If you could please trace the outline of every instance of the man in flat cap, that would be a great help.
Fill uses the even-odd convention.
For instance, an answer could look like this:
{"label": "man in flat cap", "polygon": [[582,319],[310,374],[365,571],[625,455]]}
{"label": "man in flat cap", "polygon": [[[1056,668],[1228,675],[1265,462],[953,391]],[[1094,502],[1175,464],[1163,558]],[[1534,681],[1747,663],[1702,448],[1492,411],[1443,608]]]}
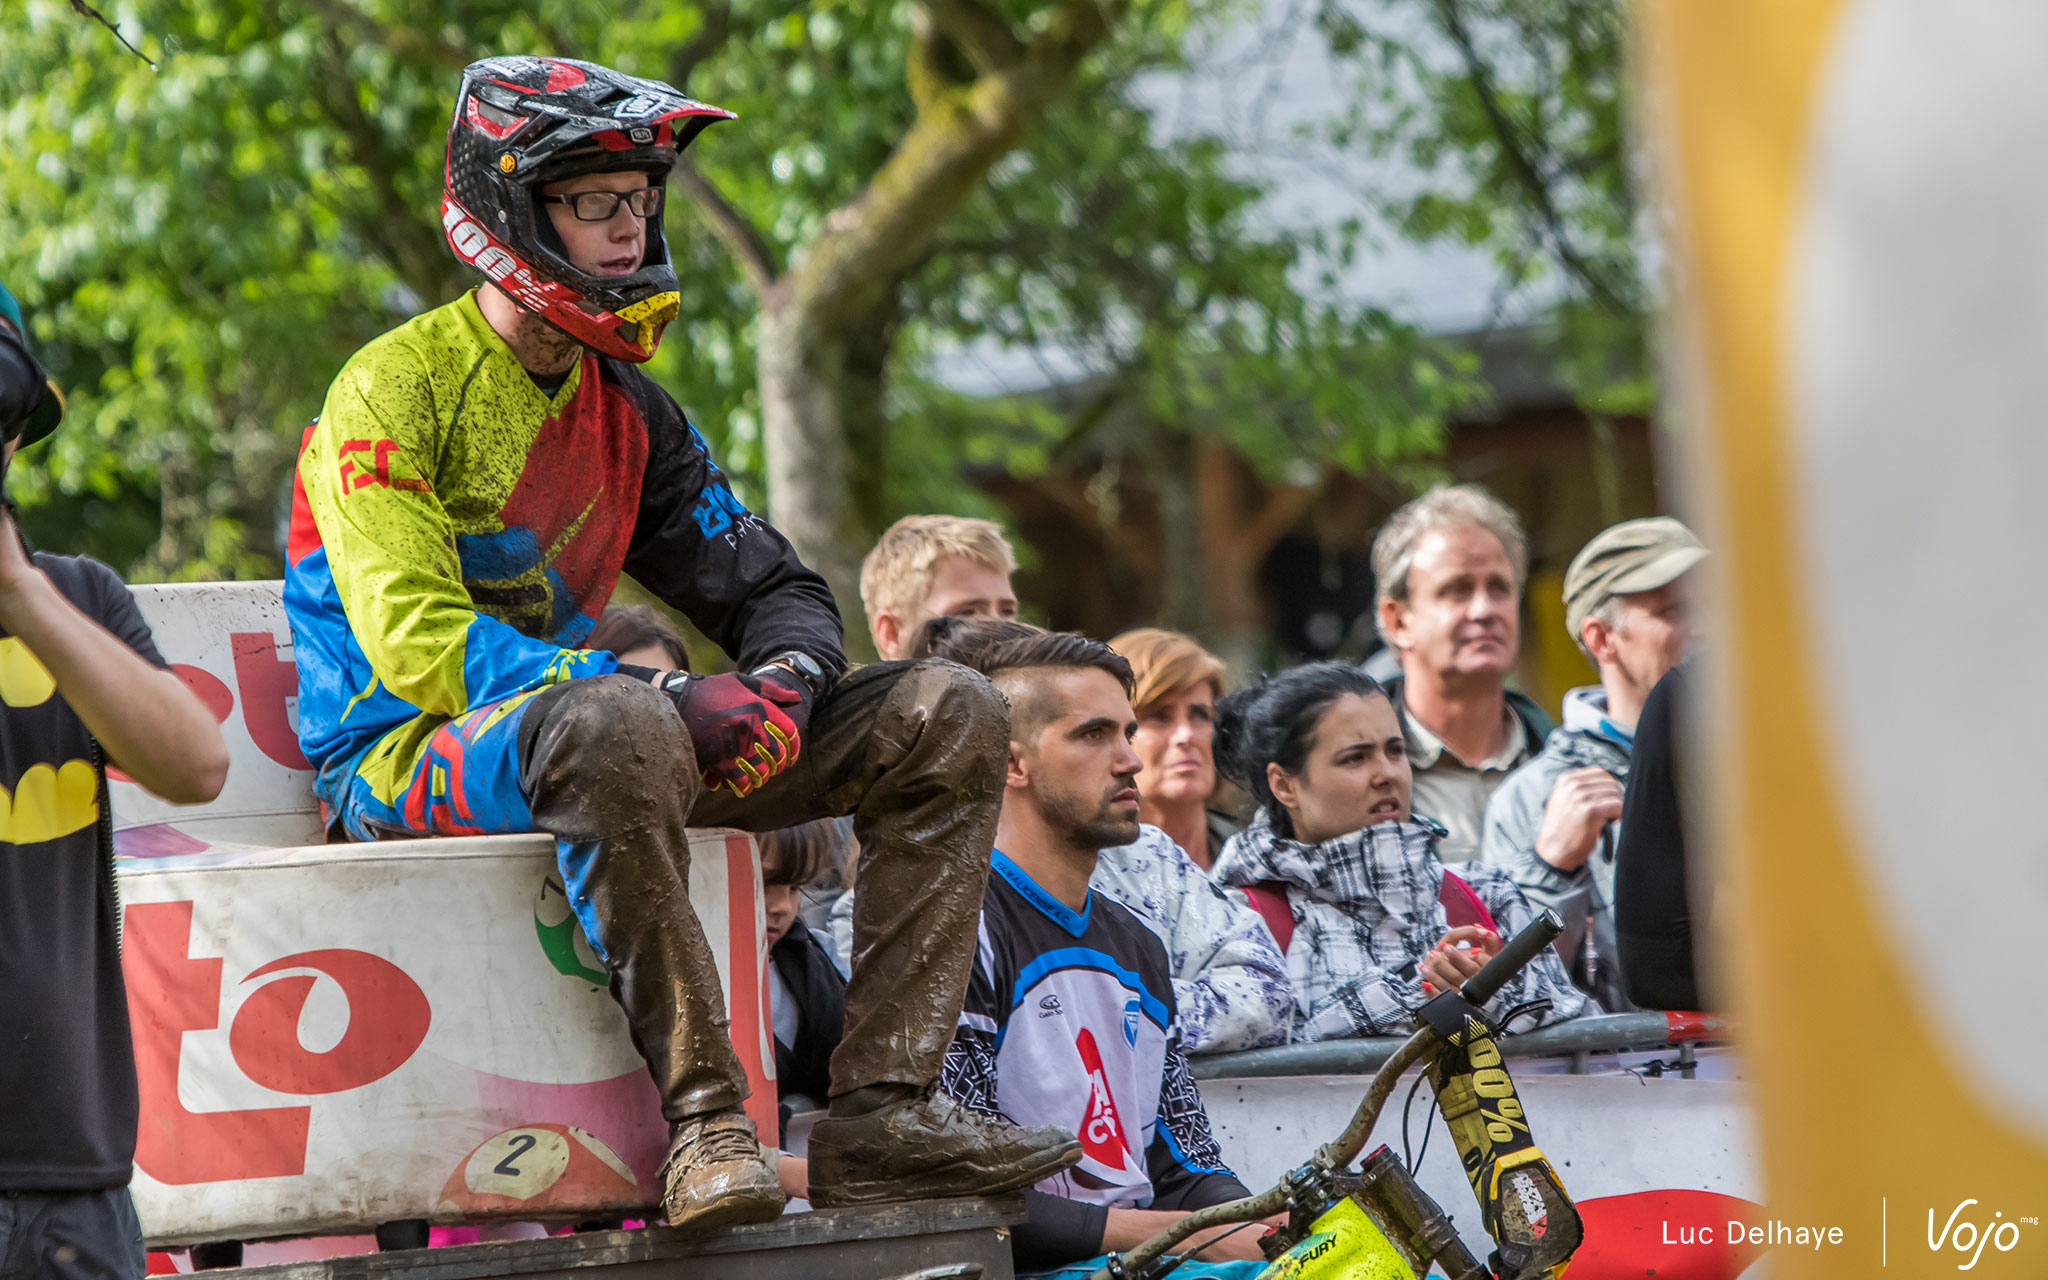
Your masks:
{"label": "man in flat cap", "polygon": [[1708,553],[1697,538],[1678,520],[1661,517],[1624,521],[1598,534],[1575,556],[1563,580],[1567,627],[1600,673],[1600,686],[1573,689],[1564,697],[1562,726],[1535,757],[1504,781],[1487,804],[1481,856],[1511,874],[1538,907],[1553,907],[1565,917],[1568,931],[1556,943],[1577,983],[1610,1010],[1629,1009],[1617,967],[1613,910],[1618,821],[1636,722],[1652,686],[1685,656],[1693,636],[1688,616],[1690,572]]}

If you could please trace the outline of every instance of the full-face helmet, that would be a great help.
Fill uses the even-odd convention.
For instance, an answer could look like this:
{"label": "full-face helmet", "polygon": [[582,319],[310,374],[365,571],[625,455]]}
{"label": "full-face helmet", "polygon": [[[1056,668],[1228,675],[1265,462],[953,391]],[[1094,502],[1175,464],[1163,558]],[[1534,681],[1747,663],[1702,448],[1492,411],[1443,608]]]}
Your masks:
{"label": "full-face helmet", "polygon": [[444,230],[455,253],[521,305],[597,352],[637,362],[649,359],[679,306],[677,279],[659,215],[648,219],[645,256],[636,272],[605,277],[576,268],[538,199],[542,185],[598,172],[643,170],[657,186],[665,180],[680,154],[703,128],[734,113],[692,100],[662,82],[632,77],[589,62],[531,56],[505,56],[477,61],[466,68],[447,142],[442,211]]}

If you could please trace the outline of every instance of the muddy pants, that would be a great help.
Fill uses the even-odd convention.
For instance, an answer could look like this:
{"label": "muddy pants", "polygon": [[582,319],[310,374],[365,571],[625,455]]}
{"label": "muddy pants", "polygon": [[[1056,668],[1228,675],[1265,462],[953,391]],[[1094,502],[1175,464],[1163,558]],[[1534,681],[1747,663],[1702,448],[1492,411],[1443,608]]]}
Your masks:
{"label": "muddy pants", "polygon": [[539,830],[552,834],[571,903],[611,979],[671,1121],[740,1103],[749,1090],[732,1046],[714,959],[688,899],[688,825],[765,831],[852,812],[861,851],[845,1035],[831,1062],[833,1095],[881,1082],[923,1085],[935,1079],[955,1028],[974,954],[978,919],[999,807],[1008,732],[1005,704],[984,677],[949,662],[929,661],[872,665],[848,674],[815,705],[796,763],[747,798],[704,788],[688,734],[667,695],[627,676],[570,680],[444,721],[423,737],[411,726],[394,732],[388,742],[412,742],[418,756],[399,795],[379,796],[366,784],[349,786],[337,818],[357,840]]}

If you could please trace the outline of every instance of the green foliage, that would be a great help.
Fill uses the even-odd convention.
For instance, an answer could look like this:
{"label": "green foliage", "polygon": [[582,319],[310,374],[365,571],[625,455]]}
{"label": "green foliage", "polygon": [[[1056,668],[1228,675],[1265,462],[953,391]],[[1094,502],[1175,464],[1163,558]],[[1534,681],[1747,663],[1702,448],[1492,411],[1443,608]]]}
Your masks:
{"label": "green foliage", "polygon": [[1403,159],[1427,177],[1419,189],[1383,192],[1377,203],[1400,234],[1420,240],[1453,240],[1491,251],[1507,289],[1528,288],[1547,301],[1545,317],[1560,376],[1591,413],[1647,413],[1655,391],[1645,343],[1652,298],[1642,270],[1647,233],[1631,189],[1625,10],[1619,0],[1323,0],[1317,19],[1328,40],[1356,69],[1355,104],[1326,131],[1337,146]]}
{"label": "green foliage", "polygon": [[1054,343],[1102,373],[1080,405],[1063,418],[1047,422],[1043,406],[1019,419],[1015,400],[979,406],[981,427],[1020,443],[1000,465],[1020,475],[1082,453],[1153,455],[1163,435],[1206,433],[1227,438],[1268,481],[1315,482],[1329,465],[1356,472],[1387,469],[1440,449],[1443,418],[1477,398],[1473,361],[1428,342],[1384,311],[1344,303],[1327,283],[1334,273],[1330,257],[1349,252],[1355,225],[1290,232],[1254,226],[1262,187],[1229,173],[1227,153],[1212,137],[1157,144],[1147,114],[1132,104],[1127,79],[1141,64],[1105,59],[1085,89],[1055,111],[1041,130],[997,168],[917,286],[919,311],[951,335],[993,339],[1023,348]]}
{"label": "green foliage", "polygon": [[[914,119],[912,54],[922,16],[911,1],[753,0],[690,7],[647,0],[446,0],[427,11],[404,0],[135,0],[118,13],[123,31],[162,66],[153,72],[61,0],[28,0],[0,14],[0,265],[73,405],[63,431],[12,482],[49,545],[92,545],[145,576],[235,576],[278,572],[281,519],[298,439],[344,359],[370,337],[467,287],[437,225],[441,149],[458,69],[476,56],[543,49],[668,80],[741,116],[708,132],[691,154],[699,169],[758,230],[777,269],[799,259],[831,213],[859,195]],[[1271,478],[1297,478],[1324,465],[1383,468],[1435,449],[1443,413],[1472,394],[1470,371],[1380,312],[1339,305],[1315,285],[1356,235],[1355,221],[1296,236],[1254,230],[1255,187],[1232,176],[1213,140],[1163,144],[1127,90],[1138,73],[1176,65],[1192,31],[1243,12],[1180,0],[1132,4],[1071,91],[974,194],[933,253],[906,277],[889,400],[888,506],[973,508],[962,468],[1043,469],[1081,449],[1147,450],[1161,433],[1223,432]],[[753,291],[686,199],[666,214],[684,305],[650,371],[691,411],[752,503],[762,471]],[[1069,348],[1105,374],[1109,412],[1062,414],[1036,403],[970,401],[918,375],[923,352],[974,339]],[[1455,203],[1415,207],[1410,230],[1484,229]],[[987,6],[1027,34],[1043,26],[1049,5],[1005,0]],[[162,534],[143,545],[144,520],[106,518],[107,503],[133,511],[158,492]]]}
{"label": "green foliage", "polygon": [[[110,496],[173,477],[182,481],[164,503],[162,539],[138,569],[147,576],[225,576],[275,570],[271,552],[285,466],[327,383],[349,351],[403,314],[388,304],[399,281],[393,246],[376,243],[390,185],[406,200],[432,188],[402,170],[370,179],[361,153],[432,125],[422,80],[372,46],[349,45],[304,19],[287,26],[256,5],[145,6],[124,28],[162,63],[155,73],[61,3],[35,3],[8,15],[0,45],[0,172],[0,269],[22,300],[54,372],[71,393],[71,410],[60,433],[11,482],[29,507],[56,494]],[[356,81],[393,87],[353,140],[334,127],[317,101],[321,88],[355,101]]]}

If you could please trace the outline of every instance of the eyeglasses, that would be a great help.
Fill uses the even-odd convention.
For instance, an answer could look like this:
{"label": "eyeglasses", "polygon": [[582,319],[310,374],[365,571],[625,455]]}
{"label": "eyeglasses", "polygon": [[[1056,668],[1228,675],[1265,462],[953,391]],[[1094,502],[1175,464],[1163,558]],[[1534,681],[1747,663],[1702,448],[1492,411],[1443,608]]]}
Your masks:
{"label": "eyeglasses", "polygon": [[650,218],[658,214],[662,206],[665,187],[649,186],[625,193],[597,190],[560,195],[545,195],[538,197],[540,203],[569,205],[577,221],[603,222],[612,218],[622,202],[635,217]]}

